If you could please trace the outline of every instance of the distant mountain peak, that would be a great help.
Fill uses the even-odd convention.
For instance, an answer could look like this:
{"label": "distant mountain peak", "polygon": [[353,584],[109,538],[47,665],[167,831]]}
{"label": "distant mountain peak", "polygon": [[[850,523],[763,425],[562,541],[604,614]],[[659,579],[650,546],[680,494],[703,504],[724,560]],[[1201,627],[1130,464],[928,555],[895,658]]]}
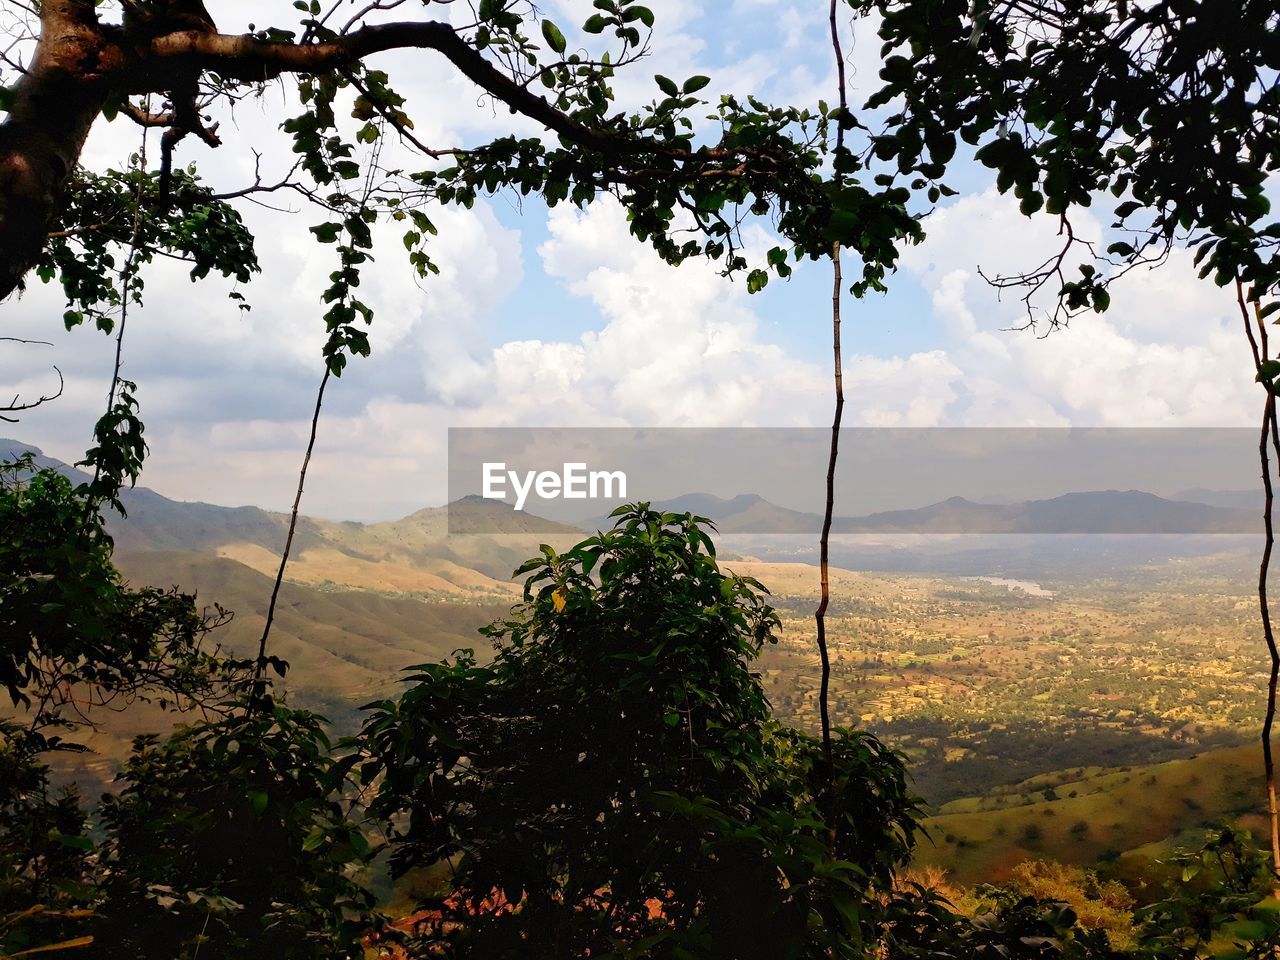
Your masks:
{"label": "distant mountain peak", "polygon": [[727,499],[711,493],[697,492],[653,503],[652,507],[668,512],[714,513],[721,518],[743,511],[757,504],[768,502],[760,495],[753,493],[741,493]]}
{"label": "distant mountain peak", "polygon": [[47,456],[41,448],[34,444],[9,438],[0,438],[0,459],[12,459],[27,453],[33,454],[37,465],[41,467],[49,467],[62,470],[73,470],[71,466],[55,458]]}

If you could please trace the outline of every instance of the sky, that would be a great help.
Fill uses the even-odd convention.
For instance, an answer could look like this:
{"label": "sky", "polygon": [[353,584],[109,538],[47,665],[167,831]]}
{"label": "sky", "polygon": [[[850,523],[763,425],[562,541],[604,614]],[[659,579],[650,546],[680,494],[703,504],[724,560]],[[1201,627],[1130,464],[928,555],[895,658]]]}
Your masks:
{"label": "sky", "polygon": [[[499,194],[464,209],[439,209],[432,251],[441,275],[416,281],[395,230],[381,230],[362,296],[376,311],[370,358],[358,358],[329,386],[303,512],[340,519],[389,520],[445,500],[449,426],[824,426],[831,420],[830,265],[808,262],[755,297],[702,261],[671,268],[629,236],[622,210],[609,200],[582,210]],[[1055,246],[1056,221],[1023,218],[980,167],[961,162],[950,179],[962,191],[926,217],[926,242],[907,251],[886,295],[844,302],[846,423],[863,426],[1249,426],[1260,416],[1259,392],[1231,292],[1197,279],[1188,255],[1178,251],[1158,271],[1135,270],[1112,287],[1112,309],[1053,332],[1018,330],[1025,318],[1016,296],[1001,299],[977,272],[1008,273],[1036,265]],[[180,265],[156,264],[146,275],[146,304],[129,314],[122,375],[137,382],[150,453],[141,482],[173,498],[285,510],[292,499],[322,366],[323,308],[318,301],[334,257],[306,231],[319,215],[301,206],[274,211],[243,202],[240,209],[257,235],[263,273],[241,290],[253,310],[240,312],[221,279],[190,283]],[[657,19],[650,57],[621,74],[615,86],[624,107],[656,97],[653,74],[712,77],[704,96],[751,93],[768,102],[811,106],[836,96],[825,3],[778,0],[651,0]],[[46,339],[52,346],[0,344],[0,390],[30,398],[56,386],[55,363],[67,380],[64,395],[0,430],[69,462],[81,457],[105,403],[114,341],[93,329],[62,330],[60,292],[33,279],[26,293],[0,306],[0,336]],[[474,144],[504,132],[534,129],[493,106],[437,56],[413,51],[378,58],[407,100],[420,139],[438,145]],[[221,118],[223,146],[215,151],[188,137],[177,153],[219,191],[251,183],[257,149],[267,183],[292,162],[279,124],[290,108],[279,86]],[[877,88],[878,53],[873,21],[844,22],[853,104]],[[139,144],[140,130],[121,120],[95,126],[82,161],[94,170],[121,164]],[[590,2],[550,0],[541,6],[577,45]],[[222,30],[243,30],[264,5],[237,1],[219,4]],[[1103,238],[1106,209],[1074,219],[1077,235]],[[759,253],[772,244],[767,221],[748,231],[749,248]],[[443,18],[457,6],[432,6]]]}

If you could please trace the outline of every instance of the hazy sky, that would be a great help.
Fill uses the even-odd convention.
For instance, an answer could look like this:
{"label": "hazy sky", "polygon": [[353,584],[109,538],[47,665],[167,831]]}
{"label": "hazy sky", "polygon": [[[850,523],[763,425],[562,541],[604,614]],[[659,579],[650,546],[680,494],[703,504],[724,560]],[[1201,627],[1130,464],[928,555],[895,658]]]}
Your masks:
{"label": "hazy sky", "polygon": [[[354,519],[389,518],[444,500],[448,426],[821,426],[830,418],[829,266],[809,263],[756,298],[699,262],[672,269],[630,238],[617,205],[602,202],[586,212],[499,195],[466,210],[439,210],[433,254],[442,274],[420,284],[411,277],[397,231],[386,231],[362,294],[377,311],[371,359],[356,359],[331,389],[303,509],[313,514]],[[1053,218],[1026,222],[972,165],[952,178],[965,191],[927,218],[928,241],[908,253],[888,295],[845,306],[847,422],[875,426],[1241,426],[1257,420],[1259,394],[1231,294],[1197,278],[1181,252],[1157,272],[1134,272],[1113,289],[1113,308],[1046,337],[1008,330],[1023,320],[1017,297],[1000,302],[976,271],[1007,272],[1035,265],[1056,241]],[[190,285],[180,265],[159,264],[147,276],[147,307],[130,315],[124,375],[137,381],[151,452],[142,482],[173,497],[282,508],[290,501],[321,366],[322,321],[318,295],[332,266],[332,251],[310,242],[315,212],[281,213],[245,204],[244,215],[258,231],[263,274],[243,291],[254,310],[239,312],[219,280]],[[650,0],[658,18],[651,57],[616,82],[625,104],[654,98],[653,74],[712,76],[705,94],[752,92],[766,101],[811,105],[835,92],[824,4],[810,2]],[[103,405],[113,342],[92,329],[63,332],[59,291],[35,282],[24,298],[0,306],[0,334],[53,340],[53,348],[0,345],[0,386],[31,396],[50,384],[55,362],[68,378],[64,397],[2,430],[65,460],[79,459]],[[430,53],[405,53],[382,58],[425,140],[438,145],[469,144],[511,128],[512,118],[478,99],[477,91]],[[281,87],[223,119],[224,147],[213,151],[189,137],[178,152],[219,189],[234,189],[252,180],[253,148],[263,149],[264,181],[288,168],[287,140],[274,129],[290,110]],[[871,21],[852,23],[851,76],[855,103],[876,87],[877,47]],[[91,167],[119,164],[139,140],[137,127],[121,121],[95,127],[85,159]],[[568,32],[590,12],[590,3],[552,0],[542,6]],[[236,30],[262,11],[262,3],[220,3],[223,30]],[[1100,220],[1077,217],[1076,234],[1100,236]],[[759,250],[769,246],[766,223],[748,237]]]}

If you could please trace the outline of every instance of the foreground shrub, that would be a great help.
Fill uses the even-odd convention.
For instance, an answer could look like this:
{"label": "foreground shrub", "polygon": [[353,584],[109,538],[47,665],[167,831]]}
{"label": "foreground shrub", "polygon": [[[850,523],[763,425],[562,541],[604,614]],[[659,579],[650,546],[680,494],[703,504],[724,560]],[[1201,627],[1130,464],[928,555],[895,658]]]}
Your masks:
{"label": "foreground shrub", "polygon": [[350,877],[351,868],[369,856],[369,846],[357,826],[347,818],[343,801],[344,774],[350,762],[337,761],[317,715],[269,703],[248,705],[226,719],[180,729],[167,739],[140,737],[121,775],[125,788],[103,800],[102,816],[108,835],[103,851],[100,918],[96,926],[97,948],[112,958],[264,958],[296,960],[357,956],[369,897]]}
{"label": "foreground shrub", "polygon": [[87,936],[88,912],[85,907],[93,898],[90,880],[91,864],[87,855],[93,846],[87,835],[87,818],[77,794],[70,788],[56,789],[50,783],[48,767],[41,756],[64,745],[58,741],[9,722],[0,722],[0,958],[78,940]]}
{"label": "foreground shrub", "polygon": [[422,905],[415,946],[425,954],[460,957],[620,957],[849,956],[873,936],[878,899],[911,849],[917,811],[899,758],[870,736],[841,731],[834,746],[835,800],[824,812],[822,750],[814,738],[774,722],[753,663],[766,643],[773,643],[778,620],[760,583],[722,571],[698,518],[656,513],[641,505],[623,510],[615,527],[559,555],[549,548],[517,573],[528,574],[524,602],[511,619],[490,629],[496,656],[487,666],[465,651],[448,662],[417,667],[402,698],[376,704],[363,732],[369,775],[378,777],[377,813],[399,825],[392,838],[393,864],[401,872],[446,861],[453,866],[448,894]]}

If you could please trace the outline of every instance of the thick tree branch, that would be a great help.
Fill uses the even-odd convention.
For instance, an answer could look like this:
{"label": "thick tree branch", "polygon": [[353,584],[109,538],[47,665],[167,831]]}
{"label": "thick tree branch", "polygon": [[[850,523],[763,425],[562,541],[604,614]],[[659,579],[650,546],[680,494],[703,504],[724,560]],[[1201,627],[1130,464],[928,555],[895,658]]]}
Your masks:
{"label": "thick tree branch", "polygon": [[374,54],[399,49],[430,49],[441,53],[464,75],[501,102],[578,145],[606,153],[616,153],[625,140],[582,126],[543,98],[523,88],[497,68],[448,24],[438,20],[370,25],[331,40],[305,44],[269,42],[253,36],[187,31],[156,37],[143,55],[144,61],[215,72],[223,76],[250,82],[269,80],[286,73],[317,73],[352,64]]}
{"label": "thick tree branch", "polygon": [[650,138],[587,127],[505,74],[447,23],[436,21],[375,24],[331,40],[312,43],[267,42],[252,35],[234,35],[196,31],[177,32],[154,38],[142,58],[151,64],[155,75],[162,76],[174,71],[210,71],[229,78],[252,82],[274,79],[285,73],[316,73],[351,65],[373,54],[400,49],[430,49],[441,53],[465,76],[512,111],[525,115],[577,146],[612,156],[655,154],[679,160],[696,158],[710,160],[747,157],[767,163],[773,159],[765,150],[706,148],[696,151],[668,146]]}
{"label": "thick tree branch", "polygon": [[[671,166],[666,175],[736,178],[790,173],[793,160],[782,150],[765,145],[690,147],[684,140],[671,143],[603,119],[589,126],[526,87],[449,24],[436,21],[411,21],[362,26],[328,40],[277,43],[251,34],[233,35],[178,20],[178,28],[151,34],[137,25],[102,25],[88,0],[50,0],[42,9],[42,30],[30,71],[16,84],[8,117],[0,126],[0,300],[18,288],[46,242],[89,129],[107,103],[154,92],[166,95],[172,106],[160,113],[127,101],[122,111],[142,127],[168,127],[162,142],[161,208],[167,201],[172,151],[179,139],[191,133],[216,146],[216,129],[203,123],[195,93],[204,73],[257,85],[285,74],[308,74],[343,69],[380,52],[402,49],[434,50],[499,103],[531,119],[569,144],[603,157],[616,182],[624,182],[633,172]],[[414,144],[432,155],[455,153]]]}
{"label": "thick tree branch", "polygon": [[120,107],[120,112],[140,126],[145,128],[168,127],[176,121],[173,113],[153,113],[141,106],[126,101]]}

